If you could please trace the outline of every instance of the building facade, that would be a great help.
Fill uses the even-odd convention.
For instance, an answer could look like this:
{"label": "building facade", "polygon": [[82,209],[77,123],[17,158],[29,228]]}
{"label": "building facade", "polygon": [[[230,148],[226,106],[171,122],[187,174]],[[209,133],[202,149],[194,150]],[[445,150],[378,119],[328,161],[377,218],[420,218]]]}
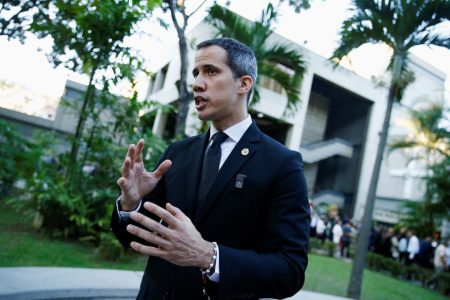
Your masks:
{"label": "building facade", "polygon": [[[372,82],[342,67],[335,68],[330,61],[278,35],[271,35],[270,43],[282,43],[300,52],[307,64],[307,71],[299,88],[301,93],[301,101],[295,114],[287,116],[283,114],[287,99],[283,91],[274,81],[267,78],[261,78],[260,87],[261,101],[250,108],[251,114],[262,130],[290,148],[300,152],[303,157],[310,198],[315,205],[328,204],[336,204],[345,218],[361,219],[369,188],[379,137],[386,108],[387,88],[377,86]],[[424,188],[420,166],[408,165],[408,158],[401,153],[394,153],[384,158],[379,181],[375,206],[374,219],[381,222],[393,224],[398,221],[398,209],[403,201],[418,201],[423,197]],[[418,99],[434,96],[444,91],[445,74],[422,61],[414,57],[411,64],[411,68],[415,75],[415,81],[407,90],[402,104],[411,105]],[[180,61],[177,49],[171,49],[174,56],[165,63],[148,85],[147,98],[166,104],[175,103],[179,97],[175,82],[179,79]],[[152,128],[155,133],[168,136],[173,132],[175,118],[173,114],[161,112],[157,114]],[[188,34],[188,44],[193,45],[214,36],[214,28],[202,22]],[[395,126],[396,120],[405,116],[405,110],[398,106],[394,110],[389,139],[406,134],[404,130]],[[186,127],[186,134],[191,135],[197,134],[200,126],[194,108],[191,104]],[[193,64],[195,51],[191,47],[189,54],[189,71]],[[188,86],[192,87],[193,78],[189,75]]]}

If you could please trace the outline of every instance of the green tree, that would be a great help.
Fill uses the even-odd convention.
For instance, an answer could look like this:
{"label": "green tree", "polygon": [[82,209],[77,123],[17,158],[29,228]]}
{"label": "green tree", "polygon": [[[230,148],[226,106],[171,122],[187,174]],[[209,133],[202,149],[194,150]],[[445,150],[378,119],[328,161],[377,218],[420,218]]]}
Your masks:
{"label": "green tree", "polygon": [[407,151],[411,160],[417,160],[425,163],[426,174],[425,178],[426,186],[426,191],[424,197],[424,201],[420,203],[407,203],[404,208],[404,213],[401,222],[409,228],[416,229],[417,233],[423,236],[431,236],[435,231],[439,217],[444,217],[448,216],[448,211],[445,207],[449,199],[440,195],[447,192],[440,189],[445,187],[441,187],[440,183],[436,184],[441,172],[438,166],[447,161],[450,156],[450,131],[448,127],[442,124],[448,124],[448,117],[449,111],[441,104],[432,103],[429,107],[422,109],[409,109],[410,115],[408,119],[401,120],[401,124],[409,131],[408,135],[389,144],[389,151],[403,150]]}
{"label": "green tree", "polygon": [[[185,32],[188,24],[189,18],[199,10],[207,0],[203,1],[191,12],[187,14],[185,3],[185,1],[167,0],[163,0],[162,7],[164,11],[169,11],[178,36],[179,51],[181,63],[180,74],[180,78],[177,84],[179,95],[179,103],[175,129],[175,136],[184,136],[185,124],[189,107],[189,104],[192,100],[192,92],[189,91],[187,85],[188,67],[188,50],[186,36]],[[294,8],[297,13],[304,9],[310,8],[310,0],[290,0],[287,1],[290,6]],[[284,0],[280,0],[280,4],[284,2]],[[293,106],[289,104],[289,109]],[[226,2],[228,6],[230,1]],[[181,18],[177,18],[178,14]],[[218,6],[215,3],[214,6]]]}
{"label": "green tree", "polygon": [[[298,13],[302,10],[311,8],[310,7],[310,3],[313,1],[311,0],[287,0],[288,4],[293,8],[294,8],[295,12]],[[280,3],[284,2],[286,0],[280,0]]]}
{"label": "green tree", "polygon": [[20,163],[26,158],[26,152],[29,148],[30,144],[18,130],[14,125],[6,121],[0,119],[0,196],[0,202],[9,194],[12,189],[14,183],[24,172],[23,168]]}
{"label": "green tree", "polygon": [[278,83],[286,93],[287,97],[287,101],[286,112],[290,113],[295,112],[296,106],[300,99],[300,92],[299,88],[306,69],[306,65],[301,54],[295,50],[291,49],[287,46],[280,44],[270,45],[268,42],[269,37],[273,34],[273,27],[277,17],[277,13],[272,4],[269,3],[266,9],[262,12],[259,20],[255,22],[250,22],[227,9],[218,5],[214,5],[210,8],[209,15],[206,20],[218,30],[217,36],[229,37],[240,41],[249,46],[254,52],[256,57],[258,70],[258,78],[256,83],[252,101],[253,104],[260,100],[260,95],[259,91],[260,87],[261,77],[267,77]]}
{"label": "green tree", "polygon": [[[72,145],[70,157],[66,170],[66,180],[70,181],[78,156],[80,143],[88,113],[94,109],[95,83],[99,81],[103,84],[101,88],[107,92],[111,83],[116,83],[123,79],[132,80],[134,71],[140,67],[142,63],[139,57],[124,43],[124,39],[134,33],[136,24],[148,15],[158,0],[141,1],[137,0],[130,1],[126,0],[78,0],[74,1],[64,0],[56,0],[42,5],[40,13],[34,16],[31,26],[31,31],[41,38],[49,36],[53,39],[52,51],[49,56],[49,60],[55,65],[63,64],[69,69],[87,74],[90,78],[80,111],[75,134]],[[112,78],[112,82],[107,80],[108,74]],[[98,81],[98,76],[102,71],[103,75]]]}
{"label": "green tree", "polygon": [[360,233],[357,242],[356,252],[347,294],[351,298],[360,299],[365,257],[367,253],[367,249],[377,185],[381,163],[386,143],[393,103],[401,101],[405,88],[413,79],[412,73],[408,71],[408,55],[411,48],[420,45],[434,45],[449,48],[450,44],[450,35],[448,31],[440,30],[438,25],[449,19],[450,2],[442,0],[377,0],[373,1],[359,0],[352,0],[352,7],[353,15],[348,19],[344,21],[340,32],[341,38],[338,46],[332,55],[335,60],[339,61],[348,53],[366,43],[382,43],[387,45],[393,50],[389,66],[390,76],[389,90],[387,98],[387,107],[381,133],[366,203],[364,209]]}
{"label": "green tree", "polygon": [[[187,79],[189,66],[188,55],[188,50],[186,36],[186,30],[190,17],[198,11],[207,0],[202,1],[200,5],[189,14],[186,9],[185,1],[167,0],[163,0],[162,7],[163,11],[169,11],[170,13],[171,19],[177,32],[180,58],[181,63],[180,72],[180,78],[177,83],[178,93],[179,93],[178,100],[179,102],[175,128],[175,136],[180,137],[185,137],[185,126],[189,105],[193,98],[193,94],[188,90]],[[177,18],[177,14],[181,16],[182,22]]]}
{"label": "green tree", "polygon": [[33,15],[39,14],[41,8],[47,5],[52,0],[2,0],[0,3],[0,36],[5,36],[9,39],[18,39],[22,44],[25,40],[25,34],[29,28],[33,18]]}

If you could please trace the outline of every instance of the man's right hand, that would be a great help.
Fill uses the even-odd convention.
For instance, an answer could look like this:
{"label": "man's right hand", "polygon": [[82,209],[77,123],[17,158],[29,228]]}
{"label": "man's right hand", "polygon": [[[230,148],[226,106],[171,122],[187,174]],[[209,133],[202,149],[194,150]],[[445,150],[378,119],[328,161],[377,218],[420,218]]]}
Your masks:
{"label": "man's right hand", "polygon": [[143,162],[142,156],[144,145],[144,140],[142,139],[135,145],[130,145],[122,167],[122,177],[118,179],[117,183],[121,189],[122,193],[121,204],[122,210],[129,211],[133,210],[137,207],[138,203],[142,197],[152,191],[163,176],[170,168],[173,163],[169,160],[163,161],[154,172],[150,172],[146,171]]}

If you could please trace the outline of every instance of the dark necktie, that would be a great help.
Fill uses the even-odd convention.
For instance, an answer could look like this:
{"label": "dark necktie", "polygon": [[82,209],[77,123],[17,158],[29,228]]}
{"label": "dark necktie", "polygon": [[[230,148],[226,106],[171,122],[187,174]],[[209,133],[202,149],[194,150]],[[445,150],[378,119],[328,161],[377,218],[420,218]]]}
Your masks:
{"label": "dark necktie", "polygon": [[212,138],[212,143],[206,153],[203,161],[202,174],[199,189],[199,206],[202,204],[211,186],[217,175],[219,168],[221,156],[221,144],[226,140],[228,136],[222,132],[217,132]]}

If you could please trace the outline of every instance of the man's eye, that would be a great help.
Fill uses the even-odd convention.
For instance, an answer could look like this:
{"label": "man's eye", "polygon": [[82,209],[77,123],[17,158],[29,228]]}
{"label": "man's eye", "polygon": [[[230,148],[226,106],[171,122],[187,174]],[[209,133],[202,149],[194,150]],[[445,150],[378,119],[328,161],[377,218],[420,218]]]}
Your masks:
{"label": "man's eye", "polygon": [[198,72],[194,72],[192,73],[194,78],[196,78],[198,76]]}
{"label": "man's eye", "polygon": [[211,76],[216,75],[217,74],[217,70],[213,69],[208,69],[208,75]]}

